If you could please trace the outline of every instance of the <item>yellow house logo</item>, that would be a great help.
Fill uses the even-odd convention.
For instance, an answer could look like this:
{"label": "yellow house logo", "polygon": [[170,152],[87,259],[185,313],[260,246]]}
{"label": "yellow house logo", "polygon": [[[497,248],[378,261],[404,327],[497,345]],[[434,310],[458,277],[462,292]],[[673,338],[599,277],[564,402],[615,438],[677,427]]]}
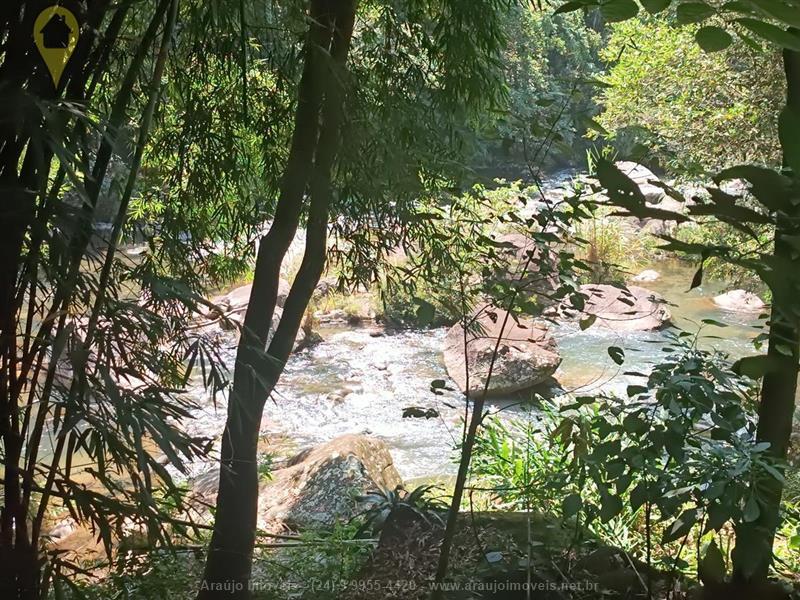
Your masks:
{"label": "yellow house logo", "polygon": [[57,87],[68,62],[76,48],[80,32],[78,21],[72,12],[62,6],[51,6],[43,10],[36,19],[33,32],[34,42],[50,73],[55,86]]}

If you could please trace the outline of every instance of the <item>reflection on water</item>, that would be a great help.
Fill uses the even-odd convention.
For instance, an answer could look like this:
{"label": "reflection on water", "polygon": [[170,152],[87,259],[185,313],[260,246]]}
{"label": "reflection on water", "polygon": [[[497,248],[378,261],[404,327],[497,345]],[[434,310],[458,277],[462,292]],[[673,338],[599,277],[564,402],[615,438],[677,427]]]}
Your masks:
{"label": "reflection on water", "polygon": [[[366,433],[380,438],[388,444],[401,475],[406,479],[434,477],[454,473],[453,448],[460,433],[463,401],[454,390],[436,396],[429,388],[433,379],[447,379],[441,356],[445,330],[411,331],[378,337],[368,329],[322,330],[326,342],[292,357],[273,399],[267,404],[263,425],[265,433],[285,434],[302,446],[323,442],[346,433]],[[603,391],[622,393],[634,379],[622,371],[647,372],[664,354],[665,332],[617,334],[597,327],[581,332],[577,326],[564,324],[553,327],[564,360],[555,377],[566,390],[585,394]],[[711,283],[687,293],[694,270],[690,265],[667,261],[654,266],[663,276],[660,280],[644,285],[668,299],[675,324],[686,331],[696,332],[704,318],[727,324],[725,328],[703,325],[701,346],[718,349],[736,358],[753,352],[751,340],[757,333],[758,316],[733,313],[717,308],[710,299],[724,289],[722,284]],[[224,401],[215,408],[207,400],[196,427],[216,436],[223,430]],[[413,406],[437,409],[440,419],[403,419],[403,408]],[[606,352],[611,344],[625,348],[626,360],[622,368],[615,365]],[[226,358],[232,368],[235,351],[231,348]]]}

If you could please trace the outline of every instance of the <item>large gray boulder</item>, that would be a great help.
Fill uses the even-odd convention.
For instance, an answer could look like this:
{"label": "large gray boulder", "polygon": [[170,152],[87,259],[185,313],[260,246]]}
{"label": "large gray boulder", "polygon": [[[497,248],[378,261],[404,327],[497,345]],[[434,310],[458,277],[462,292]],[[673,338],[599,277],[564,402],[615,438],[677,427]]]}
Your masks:
{"label": "large gray boulder", "polygon": [[766,309],[766,303],[755,294],[741,289],[737,289],[724,293],[713,298],[713,302],[720,307],[730,311],[741,312],[758,312]]}
{"label": "large gray boulder", "polygon": [[[497,346],[497,353],[492,370],[487,395],[504,395],[532,387],[549,379],[559,366],[561,359],[555,342],[544,325],[524,317],[509,317],[504,329],[503,324],[506,319],[507,312],[485,304],[474,312],[472,325],[468,327],[466,350],[464,346],[464,329],[460,323],[452,327],[445,337],[444,361],[448,374],[463,392],[472,397],[481,396],[484,392],[493,355]],[[467,386],[467,367],[469,371],[469,386]]]}
{"label": "large gray boulder", "polygon": [[379,488],[394,490],[403,483],[394,465],[390,452],[382,441],[360,435],[345,435],[329,442],[302,452],[287,462],[286,466],[275,471],[272,478],[260,488],[258,516],[260,527],[273,531],[282,529],[299,530],[329,527],[338,521],[348,520],[366,508],[357,497]]}
{"label": "large gray boulder", "polygon": [[656,293],[638,286],[628,286],[624,288],[603,284],[588,284],[580,287],[580,291],[586,298],[583,308],[579,308],[572,304],[566,304],[561,307],[560,312],[563,318],[579,320],[593,317],[595,325],[620,332],[648,331],[660,329],[670,322],[671,315],[663,298]]}

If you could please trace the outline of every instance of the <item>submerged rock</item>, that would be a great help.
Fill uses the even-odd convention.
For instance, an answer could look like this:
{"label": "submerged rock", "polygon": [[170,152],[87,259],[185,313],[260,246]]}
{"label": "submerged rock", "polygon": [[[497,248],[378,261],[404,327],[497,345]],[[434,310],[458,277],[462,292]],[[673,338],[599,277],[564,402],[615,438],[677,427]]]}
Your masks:
{"label": "submerged rock", "polygon": [[403,484],[388,449],[382,441],[359,435],[345,435],[322,445],[303,451],[287,462],[285,467],[275,471],[272,479],[261,487],[259,502],[259,525],[271,530],[283,528],[298,530],[331,526],[338,521],[350,519],[365,508],[357,497],[379,488],[393,490]]}
{"label": "submerged rock", "polygon": [[657,271],[650,269],[643,271],[637,275],[632,278],[633,281],[640,282],[650,282],[657,281],[662,276]]}
{"label": "submerged rock", "polygon": [[[497,349],[487,395],[503,395],[529,388],[548,380],[562,362],[555,341],[545,326],[525,317],[508,317],[504,328],[507,312],[488,305],[476,309],[472,326],[468,328],[466,350],[464,346],[464,330],[460,323],[452,327],[445,337],[444,361],[448,373],[462,391],[471,396],[483,395],[494,353]],[[469,371],[469,389],[467,389],[467,367]]]}
{"label": "submerged rock", "polygon": [[618,332],[648,331],[660,329],[670,322],[671,314],[663,298],[654,292],[637,286],[630,286],[623,288],[605,284],[589,284],[580,286],[580,291],[587,297],[582,308],[567,303],[560,308],[561,316],[568,319],[595,319],[595,324]]}
{"label": "submerged rock", "polygon": [[727,310],[741,312],[755,312],[764,310],[767,304],[755,294],[741,289],[737,289],[717,296],[713,298],[713,302],[718,306]]}

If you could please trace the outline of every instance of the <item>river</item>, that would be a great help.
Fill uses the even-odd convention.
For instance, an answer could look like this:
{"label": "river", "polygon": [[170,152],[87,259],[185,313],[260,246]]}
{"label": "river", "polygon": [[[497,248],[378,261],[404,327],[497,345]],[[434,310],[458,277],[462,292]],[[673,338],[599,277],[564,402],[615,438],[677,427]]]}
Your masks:
{"label": "river", "polygon": [[[365,433],[382,439],[391,451],[398,470],[406,481],[437,479],[454,474],[454,446],[460,434],[464,408],[462,396],[453,389],[436,396],[429,386],[433,379],[447,379],[441,355],[446,329],[412,330],[383,335],[374,327],[322,328],[323,343],[292,356],[273,398],[267,403],[262,428],[265,438],[288,439],[298,448],[323,442],[346,433]],[[582,394],[611,392],[622,393],[633,380],[624,371],[646,372],[666,354],[662,350],[670,328],[661,332],[617,334],[594,326],[583,332],[573,324],[555,324],[552,330],[564,360],[554,377],[565,390]],[[695,269],[690,264],[665,260],[650,267],[662,274],[658,281],[641,285],[663,295],[670,304],[673,326],[695,333],[705,318],[727,324],[727,328],[704,324],[699,345],[728,353],[734,359],[754,352],[751,340],[757,335],[758,315],[729,312],[716,307],[710,299],[725,288],[722,282],[711,282],[687,292]],[[192,427],[199,433],[219,436],[225,420],[225,398],[214,405],[199,386],[195,391],[202,406]],[[403,418],[403,408],[411,406],[437,409],[439,418]],[[622,369],[613,363],[606,350],[612,345],[624,348],[626,359]],[[235,355],[234,340],[224,353],[226,363],[232,368]],[[509,400],[493,400],[496,408],[508,408],[502,414],[514,413]]]}

